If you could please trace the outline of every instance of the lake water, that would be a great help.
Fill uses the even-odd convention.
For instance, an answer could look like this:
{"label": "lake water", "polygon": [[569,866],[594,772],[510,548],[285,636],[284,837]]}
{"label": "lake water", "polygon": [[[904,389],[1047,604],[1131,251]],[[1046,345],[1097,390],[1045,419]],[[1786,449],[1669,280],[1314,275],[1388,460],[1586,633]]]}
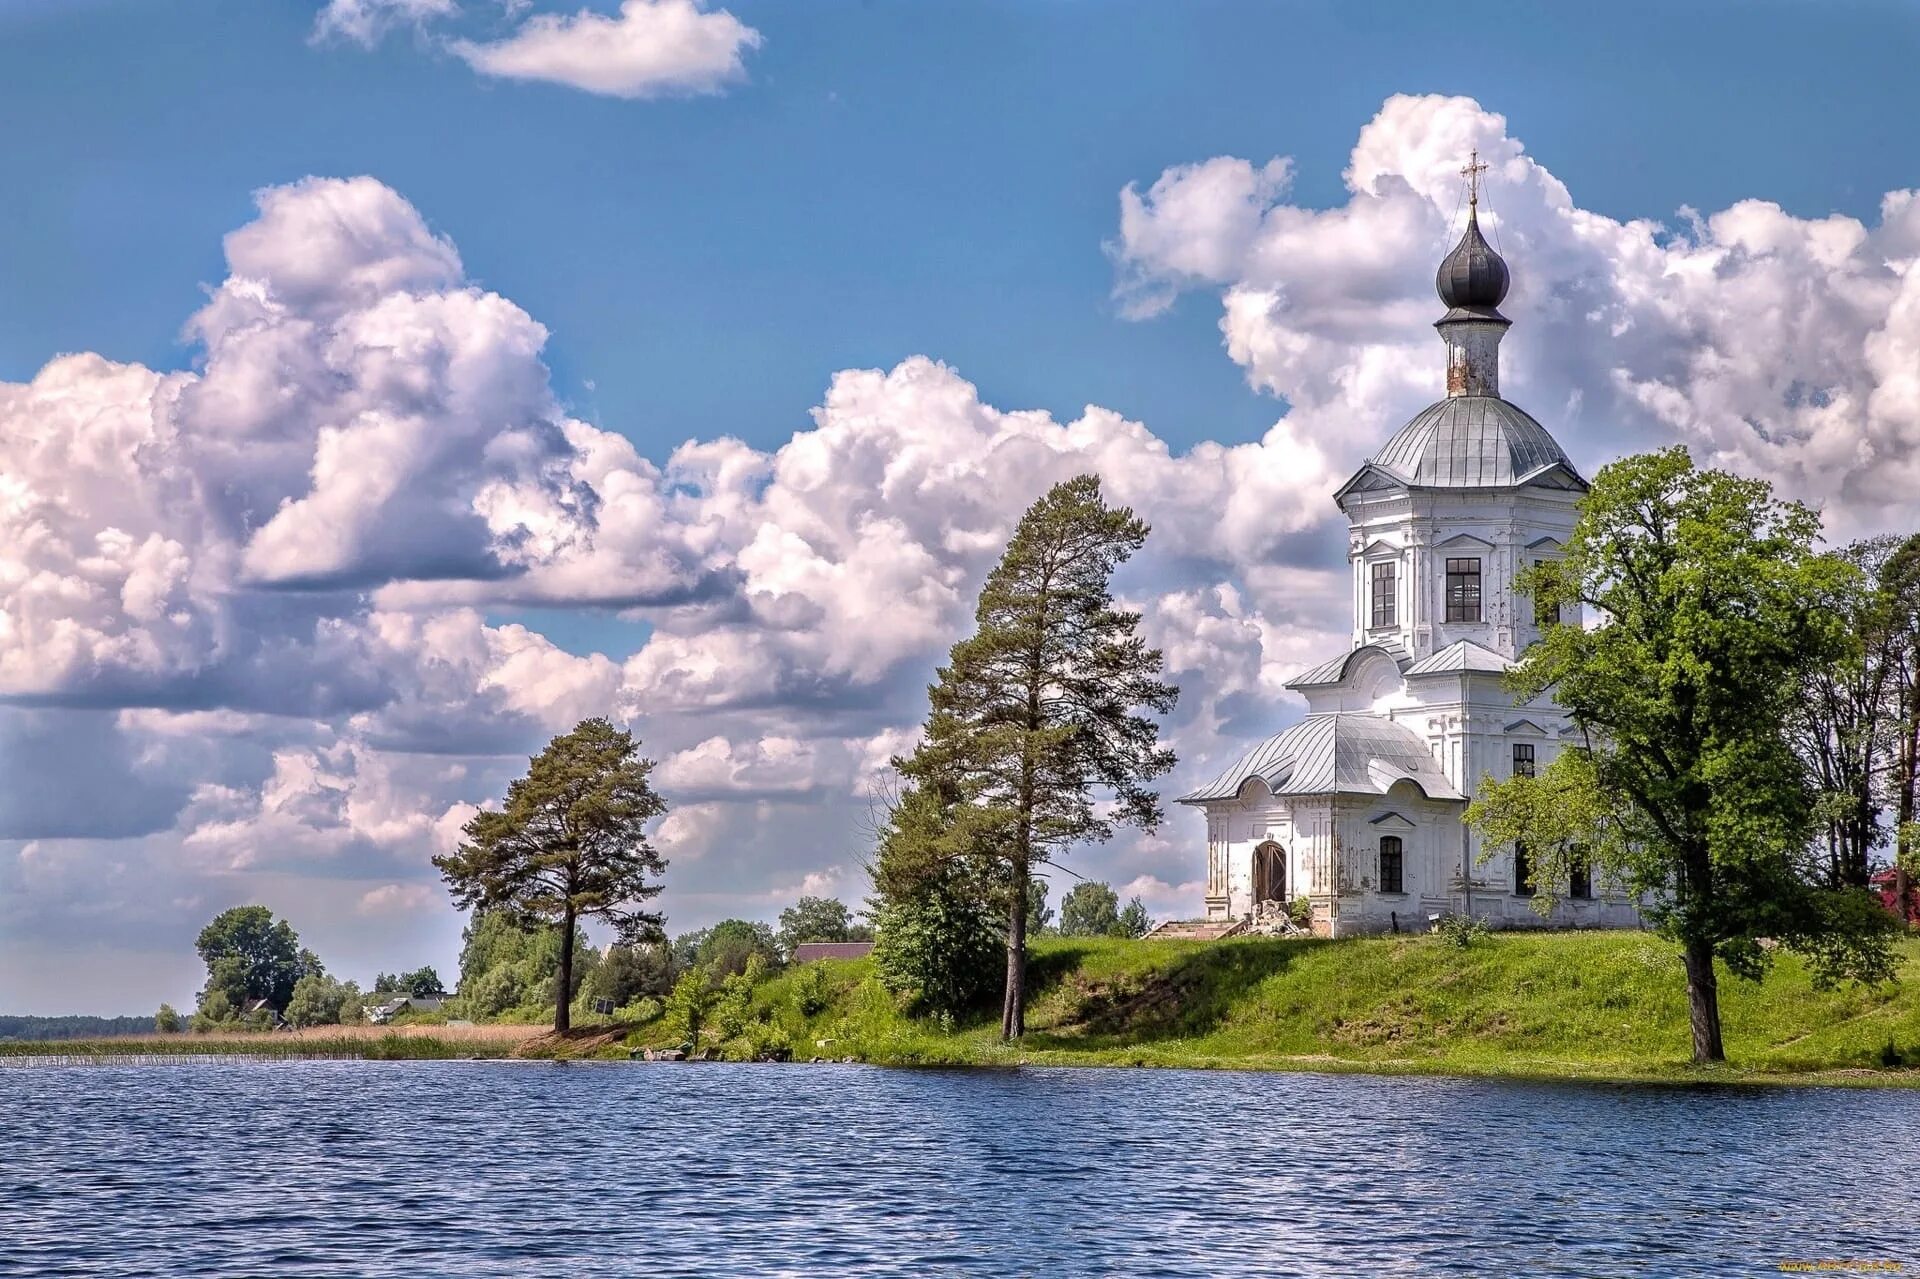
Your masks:
{"label": "lake water", "polygon": [[1409,1078],[1121,1070],[909,1071],[847,1066],[611,1065],[424,1062],[0,1067],[0,1275],[367,1276],[745,1274],[1220,1275],[1778,1275],[1781,1261],[1898,1261],[1920,1272],[1920,1092],[1541,1086]]}

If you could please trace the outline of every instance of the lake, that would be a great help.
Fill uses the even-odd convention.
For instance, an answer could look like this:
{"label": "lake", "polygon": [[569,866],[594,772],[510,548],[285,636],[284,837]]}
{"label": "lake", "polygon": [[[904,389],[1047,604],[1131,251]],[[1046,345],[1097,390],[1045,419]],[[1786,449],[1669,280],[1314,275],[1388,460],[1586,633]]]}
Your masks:
{"label": "lake", "polygon": [[1557,1086],[1372,1076],[1123,1070],[906,1071],[852,1066],[636,1065],[409,1061],[0,1067],[0,1275],[597,1276],[663,1274],[1302,1275],[1778,1275],[1781,1261],[1920,1261],[1913,1207],[1920,1178],[1920,1092]]}

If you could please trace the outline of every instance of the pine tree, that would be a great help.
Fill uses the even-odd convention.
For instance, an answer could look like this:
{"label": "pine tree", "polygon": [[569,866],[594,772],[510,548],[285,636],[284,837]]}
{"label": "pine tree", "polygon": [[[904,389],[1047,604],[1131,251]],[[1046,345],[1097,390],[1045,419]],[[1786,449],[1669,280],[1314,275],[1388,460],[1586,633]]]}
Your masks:
{"label": "pine tree", "polygon": [[[559,937],[573,938],[577,921],[594,916],[613,925],[622,943],[660,940],[662,916],[642,908],[662,887],[648,878],[662,873],[667,863],[643,833],[646,823],[667,810],[649,783],[653,762],[642,757],[632,735],[597,717],[556,738],[531,762],[526,776],[511,783],[502,810],[478,812],[463,828],[466,840],[455,853],[434,858],[458,907],[504,911],[523,925],[560,924]],[[556,981],[555,1032],[569,1030],[574,960],[573,947],[562,945]]]}
{"label": "pine tree", "polygon": [[930,714],[922,747],[898,766],[910,785],[953,794],[966,857],[992,869],[1008,922],[1002,1032],[1008,1040],[1024,1033],[1026,931],[1032,872],[1077,843],[1107,839],[1119,823],[1154,830],[1163,814],[1150,782],[1173,768],[1174,754],[1159,744],[1155,716],[1172,711],[1178,690],[1160,679],[1161,655],[1138,635],[1140,615],[1116,608],[1111,592],[1111,575],[1143,544],[1149,530],[1129,509],[1106,506],[1097,477],[1086,475],[1058,484],[1025,513],[978,600],[975,635],[955,645],[930,692]]}

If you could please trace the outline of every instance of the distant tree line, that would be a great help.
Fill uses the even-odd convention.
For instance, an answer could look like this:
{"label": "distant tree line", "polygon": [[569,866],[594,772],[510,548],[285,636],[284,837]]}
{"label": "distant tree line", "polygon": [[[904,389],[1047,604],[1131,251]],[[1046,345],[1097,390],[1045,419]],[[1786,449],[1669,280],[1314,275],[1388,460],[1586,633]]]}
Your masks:
{"label": "distant tree line", "polygon": [[0,1015],[0,1040],[59,1040],[115,1036],[141,1033],[151,1028],[149,1019],[142,1017],[107,1017],[80,1015],[49,1016]]}

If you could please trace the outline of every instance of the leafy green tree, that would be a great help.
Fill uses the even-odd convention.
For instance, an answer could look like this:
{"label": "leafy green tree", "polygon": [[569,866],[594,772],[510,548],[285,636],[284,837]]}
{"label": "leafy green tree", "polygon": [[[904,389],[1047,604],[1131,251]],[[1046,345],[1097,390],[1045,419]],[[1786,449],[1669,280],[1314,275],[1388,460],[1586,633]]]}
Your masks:
{"label": "leafy green tree", "polygon": [[1880,595],[1886,609],[1885,621],[1892,640],[1892,762],[1889,778],[1895,816],[1895,886],[1900,914],[1910,924],[1914,922],[1913,878],[1920,873],[1920,533],[1907,538],[1888,557],[1879,574]]}
{"label": "leafy green tree", "polygon": [[1906,649],[1911,646],[1912,601],[1903,600],[1888,569],[1901,544],[1896,538],[1884,537],[1853,543],[1839,553],[1859,571],[1834,576],[1830,595],[1809,605],[1841,619],[1850,638],[1847,652],[1830,662],[1811,666],[1802,676],[1800,692],[1789,718],[1791,736],[1819,791],[1815,812],[1826,837],[1829,884],[1867,888],[1873,850],[1885,841],[1881,799],[1885,778],[1894,771],[1898,747],[1899,686]]}
{"label": "leafy green tree", "polygon": [[1136,939],[1144,936],[1153,928],[1153,923],[1141,898],[1135,894],[1119,913],[1116,929],[1117,935]]}
{"label": "leafy green tree", "polygon": [[1724,1060],[1714,963],[1717,957],[1739,976],[1758,979],[1768,962],[1767,937],[1807,953],[1823,979],[1883,980],[1893,965],[1886,931],[1872,922],[1865,893],[1827,889],[1809,854],[1816,793],[1786,729],[1794,700],[1811,669],[1848,658],[1850,640],[1842,619],[1810,606],[1839,593],[1852,565],[1814,550],[1819,517],[1805,506],[1773,500],[1766,483],[1695,468],[1683,447],[1624,459],[1599,472],[1562,559],[1531,569],[1519,583],[1549,607],[1581,604],[1606,621],[1595,629],[1552,625],[1509,676],[1512,693],[1525,701],[1551,692],[1582,734],[1539,777],[1483,782],[1468,815],[1490,848],[1526,842],[1539,909],[1548,909],[1577,861],[1600,866],[1649,899],[1655,920],[1680,946],[1685,964],[1695,1060]]}
{"label": "leafy green tree", "polygon": [[722,979],[713,1011],[713,1020],[722,1037],[728,1039],[739,1036],[754,1019],[753,997],[755,989],[766,976],[767,963],[761,955],[753,954],[743,969]]}
{"label": "leafy green tree", "polygon": [[665,1011],[672,1024],[680,1029],[690,1052],[697,1048],[700,1036],[717,997],[710,973],[693,967],[682,974],[665,1002]]}
{"label": "leafy green tree", "polygon": [[1103,882],[1083,881],[1075,886],[1062,900],[1060,932],[1066,936],[1107,936],[1116,932],[1119,925],[1118,898],[1111,886]]}
{"label": "leafy green tree", "polygon": [[1097,477],[1087,475],[1057,485],[1027,511],[979,597],[974,635],[954,646],[929,693],[930,713],[922,746],[896,765],[911,787],[937,789],[957,801],[945,807],[964,837],[964,855],[993,867],[993,879],[1005,887],[1006,957],[1001,1033],[1010,1040],[1024,1032],[1027,903],[1034,870],[1076,843],[1107,839],[1117,822],[1154,830],[1161,817],[1160,802],[1148,784],[1176,762],[1147,713],[1164,715],[1173,708],[1178,690],[1159,679],[1161,655],[1139,637],[1139,615],[1115,607],[1110,585],[1113,572],[1143,544],[1149,528],[1129,510],[1105,505]]}
{"label": "leafy green tree", "polygon": [[781,955],[790,958],[796,945],[807,942],[839,942],[872,940],[872,929],[855,922],[847,906],[839,900],[814,896],[805,896],[780,914],[776,939]]}
{"label": "leafy green tree", "polygon": [[613,945],[581,988],[586,999],[611,999],[617,1008],[623,1008],[643,997],[663,998],[672,988],[674,977],[671,949],[665,943],[641,943],[634,945]]}
{"label": "leafy green tree", "polygon": [[1048,886],[1045,881],[1037,877],[1032,877],[1029,882],[1026,917],[1026,936],[1031,937],[1043,935],[1049,931],[1055,914],[1047,902]]}
{"label": "leafy green tree", "polygon": [[[511,783],[502,810],[478,812],[463,828],[466,840],[455,853],[434,858],[459,907],[505,911],[526,925],[558,923],[561,937],[572,938],[579,920],[596,917],[611,925],[622,942],[653,940],[661,935],[661,915],[643,908],[662,888],[649,877],[663,873],[667,862],[647,840],[645,826],[667,810],[649,783],[654,762],[642,758],[633,737],[602,719],[589,719],[554,740],[532,760],[526,776]],[[555,989],[555,1031],[569,1030],[573,985],[573,947],[562,945]]]}
{"label": "leafy green tree", "polygon": [[311,1026],[340,1024],[346,1017],[349,1003],[358,1012],[360,993],[355,983],[340,981],[319,973],[303,976],[297,983],[284,1014],[287,1021],[297,1028]]}
{"label": "leafy green tree", "polygon": [[156,1033],[165,1034],[179,1033],[182,1028],[182,1021],[179,1014],[170,1004],[162,1003],[159,1008],[154,1019],[154,1029]]}
{"label": "leafy green tree", "polygon": [[702,933],[692,955],[693,964],[706,970],[717,980],[744,971],[752,960],[757,958],[767,967],[781,962],[774,929],[762,922],[727,918]]}
{"label": "leafy green tree", "polygon": [[[502,911],[476,911],[465,930],[458,996],[454,1006],[461,1015],[478,1020],[541,1018],[550,1017],[560,967],[561,935],[557,927],[523,928],[514,917]],[[578,928],[573,937],[571,973],[568,990],[569,1002],[574,1002],[583,984],[596,972],[595,953]]]}
{"label": "leafy green tree", "polygon": [[264,999],[274,1010],[284,1009],[291,998],[294,985],[306,972],[319,970],[318,960],[299,947],[297,934],[285,920],[276,920],[268,907],[253,905],[233,908],[221,913],[200,932],[195,947],[209,970],[208,991],[221,991],[235,1010],[252,999]]}
{"label": "leafy green tree", "polygon": [[932,786],[908,790],[893,807],[882,833],[872,872],[876,893],[871,912],[876,927],[875,965],[878,978],[887,989],[910,996],[920,1010],[952,1017],[976,1007],[998,983],[1004,959],[1005,915],[989,866],[963,852],[967,827]]}
{"label": "leafy green tree", "polygon": [[220,989],[209,989],[204,995],[190,1022],[190,1028],[195,1033],[206,1033],[235,1025],[237,1018],[237,1009],[225,991]]}

